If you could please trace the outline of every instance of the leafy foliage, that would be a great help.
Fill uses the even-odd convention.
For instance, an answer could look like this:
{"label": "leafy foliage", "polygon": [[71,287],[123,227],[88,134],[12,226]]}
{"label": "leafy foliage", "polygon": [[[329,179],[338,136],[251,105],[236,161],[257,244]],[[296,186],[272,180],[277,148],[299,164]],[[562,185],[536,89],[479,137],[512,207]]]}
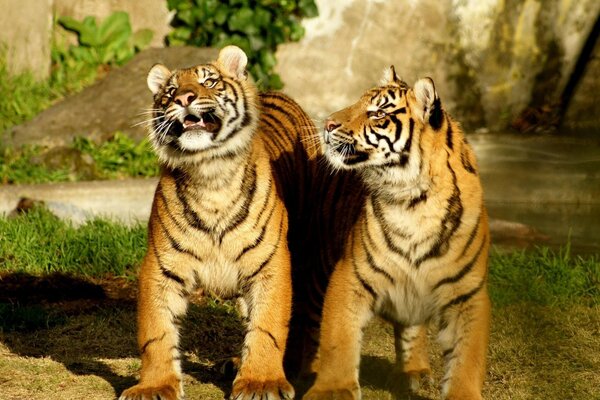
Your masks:
{"label": "leafy foliage", "polygon": [[77,34],[78,40],[77,45],[69,44],[68,38],[57,34],[51,50],[52,69],[49,79],[45,81],[37,81],[30,73],[10,74],[6,66],[5,49],[0,49],[0,93],[11,93],[11,96],[0,96],[0,133],[31,118],[64,96],[78,91],[95,81],[99,72],[105,71],[109,66],[122,64],[128,60],[138,51],[146,47],[150,43],[153,33],[149,30],[132,31],[128,15],[123,12],[115,12],[98,25],[94,17],[87,17],[81,22],[69,17],[60,17],[56,22],[69,31]]}
{"label": "leafy foliage", "polygon": [[81,89],[80,84],[86,85],[94,81],[99,71],[113,65],[121,65],[133,57],[135,53],[147,47],[152,39],[154,33],[148,29],[140,30],[134,33],[129,20],[129,16],[126,12],[117,11],[98,24],[95,18],[90,16],[86,17],[81,21],[66,16],[58,18],[57,23],[67,30],[77,35],[77,45],[69,45],[66,40],[56,40],[52,50],[52,59],[54,67],[51,79],[56,86],[64,86],[73,91]]}
{"label": "leafy foliage", "polygon": [[304,29],[301,24],[301,18],[318,16],[318,11],[314,0],[230,0],[226,1],[214,0],[168,0],[168,9],[176,11],[172,24],[174,28],[167,38],[170,45],[187,45],[221,47],[232,44],[242,48],[249,57],[250,71],[260,88],[278,89],[283,86],[279,75],[273,72],[276,63],[275,52],[278,45],[287,42],[300,40],[304,34]]}
{"label": "leafy foliage", "polygon": [[138,143],[126,135],[118,132],[112,138],[99,144],[87,138],[80,137],[75,139],[72,145],[65,148],[53,149],[48,151],[38,146],[24,146],[18,150],[7,148],[0,150],[0,184],[15,183],[40,183],[70,181],[92,179],[117,179],[127,177],[146,177],[158,175],[159,169],[156,157],[148,141],[144,140]]}

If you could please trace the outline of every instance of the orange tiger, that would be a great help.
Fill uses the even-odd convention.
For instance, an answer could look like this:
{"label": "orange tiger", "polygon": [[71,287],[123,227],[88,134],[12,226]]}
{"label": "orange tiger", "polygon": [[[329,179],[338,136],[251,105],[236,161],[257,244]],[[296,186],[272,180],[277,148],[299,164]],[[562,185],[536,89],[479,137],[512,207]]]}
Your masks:
{"label": "orange tiger", "polygon": [[186,311],[188,295],[197,285],[224,296],[241,296],[247,327],[238,373],[233,383],[231,399],[292,399],[295,391],[286,378],[283,367],[291,310],[292,292],[290,247],[286,238],[295,234],[290,227],[297,218],[288,221],[288,215],[298,216],[300,172],[307,158],[303,150],[302,135],[314,135],[314,124],[295,102],[281,93],[259,93],[246,74],[247,57],[242,50],[234,46],[222,48],[215,62],[170,72],[164,65],[156,65],[150,70],[147,83],[155,98],[150,139],[162,165],[162,173],[155,193],[148,230],[148,250],[139,272],[138,341],[142,363],[139,383],[123,392],[120,400],[160,399],[165,400],[182,399],[184,394],[179,346],[179,324]]}
{"label": "orange tiger", "polygon": [[[361,399],[358,377],[362,329],[373,315],[379,315],[394,324],[397,364],[415,383],[420,375],[430,371],[427,349],[426,324],[435,322],[439,329],[438,338],[445,361],[445,374],[441,382],[442,398],[456,400],[480,399],[484,379],[490,320],[490,305],[487,289],[487,271],[489,240],[488,220],[474,154],[457,123],[444,111],[432,80],[428,78],[418,80],[412,88],[399,79],[392,67],[386,71],[382,85],[367,91],[358,102],[331,115],[326,122],[322,137],[324,157],[339,174],[356,173],[364,185],[359,214],[345,239],[344,250],[332,274],[325,296],[318,354],[315,366],[318,377],[303,399]],[[338,207],[348,203],[341,197]]]}

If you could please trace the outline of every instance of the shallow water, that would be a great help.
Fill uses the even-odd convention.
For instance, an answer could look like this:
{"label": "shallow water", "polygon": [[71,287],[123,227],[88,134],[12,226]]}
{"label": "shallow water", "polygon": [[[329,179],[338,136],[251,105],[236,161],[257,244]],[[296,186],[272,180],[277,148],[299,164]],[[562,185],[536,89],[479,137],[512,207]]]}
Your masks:
{"label": "shallow water", "polygon": [[[477,155],[488,209],[491,219],[510,222],[498,226],[516,230],[512,240],[503,237],[502,232],[493,234],[494,241],[499,244],[522,246],[544,244],[554,247],[570,243],[573,251],[579,253],[600,253],[600,135],[520,135],[504,133],[470,134],[467,139],[473,146]],[[519,224],[527,226],[529,230]]]}

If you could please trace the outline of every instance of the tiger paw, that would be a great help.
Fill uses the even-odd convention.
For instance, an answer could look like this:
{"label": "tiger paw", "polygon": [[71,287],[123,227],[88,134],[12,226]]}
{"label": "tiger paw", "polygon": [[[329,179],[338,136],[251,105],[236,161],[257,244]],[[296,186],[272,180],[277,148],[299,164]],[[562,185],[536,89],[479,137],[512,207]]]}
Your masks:
{"label": "tiger paw", "polygon": [[422,388],[431,388],[434,384],[430,369],[415,371],[411,371],[405,372],[408,380],[408,386],[410,391],[414,393],[418,391]]}
{"label": "tiger paw", "polygon": [[293,388],[289,382],[284,378],[273,380],[257,380],[240,378],[234,381],[232,392],[229,400],[249,400],[259,398],[264,398],[276,400],[290,400],[294,398],[295,393]]}
{"label": "tiger paw", "polygon": [[343,388],[345,389],[323,390],[311,389],[304,395],[302,400],[361,400],[360,388]]}
{"label": "tiger paw", "polygon": [[145,384],[138,384],[124,391],[119,398],[119,400],[152,400],[156,399],[167,400],[183,400],[183,390],[180,384],[176,384],[166,384],[153,386]]}

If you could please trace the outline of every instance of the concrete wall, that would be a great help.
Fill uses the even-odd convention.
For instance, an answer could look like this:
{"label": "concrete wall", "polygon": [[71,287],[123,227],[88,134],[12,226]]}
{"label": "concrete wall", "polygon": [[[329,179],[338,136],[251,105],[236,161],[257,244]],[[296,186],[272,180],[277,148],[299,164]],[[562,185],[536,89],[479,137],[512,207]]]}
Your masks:
{"label": "concrete wall", "polygon": [[170,29],[170,25],[171,16],[167,8],[167,4],[166,0],[138,0],[134,1],[112,0],[54,0],[54,13],[59,16],[66,15],[74,17],[76,19],[81,20],[88,15],[95,16],[98,20],[102,20],[116,11],[124,11],[129,14],[132,27],[134,32],[140,29],[150,29],[154,31],[154,36],[151,45],[155,47],[162,47],[164,44],[164,38]]}
{"label": "concrete wall", "polygon": [[0,45],[6,46],[9,70],[14,73],[30,70],[39,80],[48,77],[50,69],[50,55],[53,31],[53,15],[61,16],[68,15],[80,20],[89,15],[101,20],[116,11],[124,11],[129,13],[133,31],[146,28],[154,30],[154,36],[151,45],[155,47],[163,47],[164,39],[170,28],[171,15],[168,10],[165,0],[138,0],[134,1],[104,0],[0,0],[0,27]]}
{"label": "concrete wall", "polygon": [[487,127],[495,130],[507,127],[524,109],[553,103],[557,101],[570,75],[582,46],[600,12],[600,0],[344,0],[337,1],[317,0],[321,16],[304,22],[306,36],[301,42],[283,45],[278,51],[278,71],[286,84],[286,90],[314,115],[323,118],[330,113],[355,101],[362,92],[377,83],[383,69],[392,63],[405,80],[412,84],[420,76],[432,76],[445,106],[469,128]]}
{"label": "concrete wall", "polygon": [[6,54],[9,71],[13,73],[27,70],[31,71],[36,78],[43,79],[49,75],[50,69],[50,46],[52,34],[52,8],[53,0],[0,0],[0,27],[0,45],[6,46]]}

